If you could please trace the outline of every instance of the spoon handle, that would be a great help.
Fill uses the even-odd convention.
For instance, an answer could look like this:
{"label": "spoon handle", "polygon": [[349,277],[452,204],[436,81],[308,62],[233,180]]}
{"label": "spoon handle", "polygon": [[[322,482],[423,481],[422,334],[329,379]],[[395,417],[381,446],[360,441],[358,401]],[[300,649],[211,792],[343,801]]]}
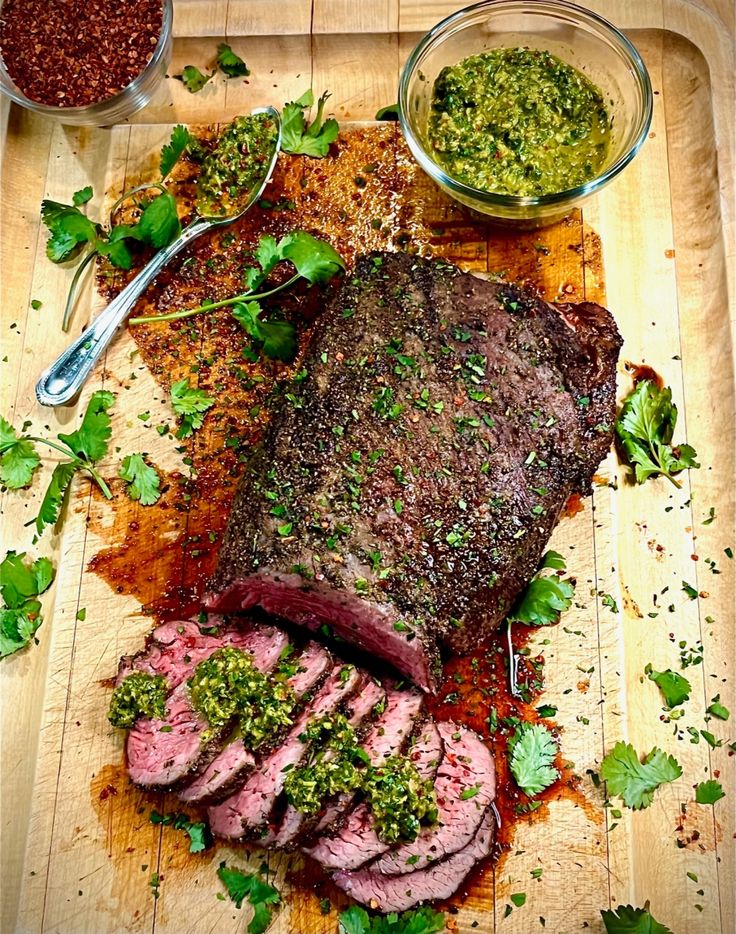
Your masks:
{"label": "spoon handle", "polygon": [[127,318],[136,300],[164,266],[186,246],[216,224],[211,220],[197,219],[184,230],[178,239],[157,253],[149,262],[95,319],[89,326],[42,374],[36,386],[36,396],[41,405],[54,406],[65,404],[73,399],[86,381],[95,364],[110,343],[117,330]]}

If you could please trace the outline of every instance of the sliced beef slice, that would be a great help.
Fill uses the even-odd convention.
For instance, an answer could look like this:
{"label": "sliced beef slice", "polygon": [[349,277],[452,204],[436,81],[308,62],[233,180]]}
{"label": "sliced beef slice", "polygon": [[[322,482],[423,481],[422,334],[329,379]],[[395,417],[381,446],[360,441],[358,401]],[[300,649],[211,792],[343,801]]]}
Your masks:
{"label": "sliced beef slice", "polygon": [[[368,678],[362,689],[353,696],[347,703],[346,715],[349,723],[354,729],[359,730],[366,720],[370,719],[377,704],[385,698],[385,691],[378,681]],[[301,836],[316,824],[317,819],[303,813],[287,803],[282,820],[269,837],[269,841],[275,846],[281,848],[293,847]]]}
{"label": "sliced beef slice", "polygon": [[153,675],[164,675],[171,689],[190,677],[197,664],[211,655],[216,649],[228,646],[240,648],[259,654],[261,645],[268,653],[279,643],[282,649],[288,644],[288,638],[283,631],[275,627],[258,624],[246,618],[226,619],[221,616],[210,615],[205,624],[191,620],[167,622],[155,628],[149,635],[145,649],[133,656],[124,656],[120,661],[116,683],[120,683],[123,678],[134,671],[141,671]]}
{"label": "sliced beef slice", "polygon": [[358,689],[363,679],[362,674],[352,666],[339,666],[333,671],[276,750],[265,758],[237,791],[222,802],[208,809],[210,827],[213,833],[218,836],[237,839],[246,836],[254,836],[267,832],[267,824],[277,800],[282,791],[288,770],[298,765],[307,749],[301,737],[310,721],[335,710],[353,693]]}
{"label": "sliced beef slice", "polygon": [[[211,802],[226,797],[255,766],[256,760],[252,753],[236,733],[223,747],[211,761],[200,768],[193,780],[177,793],[182,802],[194,803]],[[298,698],[302,697],[322,680],[332,666],[331,656],[324,647],[315,642],[310,642],[297,660],[297,672],[287,680]]]}
{"label": "sliced beef slice", "polygon": [[603,307],[589,303],[554,306],[512,285],[483,281],[447,263],[407,254],[385,253],[359,257],[355,271],[321,317],[304,364],[309,376],[296,389],[300,405],[283,400],[242,480],[207,601],[211,610],[227,612],[257,605],[311,629],[326,623],[342,636],[391,663],[426,690],[435,686],[439,640],[462,652],[478,645],[500,623],[536,568],[562,508],[572,492],[588,493],[592,476],[610,446],[615,413],[615,368],[621,341],[612,317]]}
{"label": "sliced beef slice", "polygon": [[[182,780],[202,765],[219,747],[219,735],[209,732],[207,721],[192,709],[186,680],[181,679],[166,700],[166,716],[162,719],[138,720],[129,732],[126,741],[126,753],[129,775],[135,783],[148,787],[168,787]],[[222,645],[233,645],[252,654],[257,667],[267,671],[277,662],[283,650],[288,644],[288,638],[284,632],[273,627],[252,626],[242,631],[237,630],[237,641],[233,640],[207,644],[207,654],[197,654],[197,661],[201,661]],[[184,670],[188,679],[195,668],[190,655],[187,662],[181,654],[181,641],[173,640],[171,650],[177,664],[163,663],[169,649],[165,647],[160,653],[161,671],[169,667],[178,679]]]}
{"label": "sliced beef slice", "polygon": [[478,862],[490,855],[493,844],[495,824],[493,812],[490,808],[484,815],[475,835],[465,847],[443,860],[433,863],[426,868],[399,875],[384,875],[370,867],[356,872],[338,871],[333,874],[333,879],[337,885],[357,901],[383,912],[401,912],[424,902],[447,898],[456,892],[468,874]]}
{"label": "sliced beef slice", "polygon": [[126,742],[127,772],[134,783],[147,787],[170,787],[192,771],[205,753],[206,747],[202,737],[208,726],[207,721],[194,711],[191,705],[186,684],[181,682],[170,694],[166,703],[166,715],[164,719],[138,720],[128,734]]}
{"label": "sliced beef slice", "polygon": [[[423,707],[422,696],[416,691],[388,686],[386,690],[386,702],[384,711],[368,730],[361,744],[372,764],[376,765],[396,751],[400,751],[405,747]],[[335,801],[327,805],[325,811],[314,828],[314,836],[333,834],[350,809],[354,799],[353,794],[343,794]],[[305,852],[310,852],[310,848],[306,848]]]}
{"label": "sliced beef slice", "polygon": [[[345,869],[350,870],[359,868],[387,851],[390,847],[377,834],[371,812],[366,804],[360,803],[348,814],[344,823],[336,833],[330,836],[324,836],[312,847],[304,850],[327,870]],[[418,734],[416,742],[409,752],[420,776],[426,779],[433,779],[442,758],[442,740],[438,731],[427,723]]]}
{"label": "sliced beef slice", "polygon": [[421,869],[462,849],[473,837],[484,815],[495,796],[495,767],[491,753],[477,734],[463,726],[448,722],[436,724],[444,744],[444,756],[435,779],[435,790],[438,813],[437,823],[422,830],[416,840],[388,851],[371,865],[371,870],[384,874],[393,875]]}

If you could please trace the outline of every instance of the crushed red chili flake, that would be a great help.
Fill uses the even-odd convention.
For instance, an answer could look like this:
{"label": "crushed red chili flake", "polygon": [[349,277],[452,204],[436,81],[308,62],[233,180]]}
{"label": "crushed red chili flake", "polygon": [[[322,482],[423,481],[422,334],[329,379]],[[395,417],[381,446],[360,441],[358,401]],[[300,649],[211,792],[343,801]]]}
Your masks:
{"label": "crushed red chili flake", "polygon": [[142,72],[152,56],[162,30],[163,16],[163,0],[4,0],[0,14],[0,53],[9,76],[24,95],[35,102],[58,107],[85,106],[108,99],[123,89]]}

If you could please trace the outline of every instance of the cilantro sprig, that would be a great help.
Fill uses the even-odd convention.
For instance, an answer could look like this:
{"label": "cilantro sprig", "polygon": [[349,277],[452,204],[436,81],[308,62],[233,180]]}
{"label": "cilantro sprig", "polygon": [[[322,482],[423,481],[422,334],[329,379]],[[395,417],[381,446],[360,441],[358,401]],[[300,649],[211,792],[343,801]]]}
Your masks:
{"label": "cilantro sprig", "polygon": [[[163,314],[129,318],[130,325],[159,323],[187,318],[203,313],[209,313],[219,308],[230,307],[234,318],[257,343],[268,357],[286,362],[293,361],[297,348],[296,333],[293,324],[278,317],[265,319],[258,301],[275,296],[302,279],[311,286],[327,284],[336,274],[346,267],[343,259],[330,244],[304,231],[291,231],[278,241],[270,235],[261,236],[252,256],[257,265],[248,266],[243,276],[248,290],[217,302],[208,302],[197,307]],[[267,287],[267,279],[278,265],[286,262],[296,271],[287,280],[271,288]]]}
{"label": "cilantro sprig", "polygon": [[323,120],[324,106],[330,95],[326,90],[317,101],[317,110],[314,120],[309,124],[304,114],[311,109],[315,103],[314,94],[311,88],[295,101],[285,104],[282,114],[282,138],[281,147],[284,152],[291,154],[299,154],[319,158],[327,155],[331,144],[337,139],[339,128],[337,121],[333,118]]}
{"label": "cilantro sprig", "polygon": [[68,458],[55,466],[36,519],[26,524],[35,522],[37,534],[41,535],[46,527],[57,522],[65,496],[74,475],[79,471],[86,473],[98,486],[107,499],[112,499],[112,494],[106,482],[98,472],[95,465],[107,453],[111,430],[111,420],[107,410],[114,404],[115,395],[107,391],[99,391],[92,394],[80,427],[70,434],[60,433],[56,436],[60,444],[43,437],[27,434],[18,434],[9,422],[0,418],[0,479],[8,489],[20,489],[30,485],[41,460],[35,448],[35,444],[43,444]]}
{"label": "cilantro sprig", "polygon": [[85,269],[98,256],[103,256],[116,268],[130,270],[133,261],[132,244],[140,243],[156,249],[166,246],[179,236],[181,229],[175,200],[162,183],[193,140],[185,127],[178,125],[172,130],[170,141],[163,147],[160,159],[161,180],[135,187],[121,196],[111,210],[111,220],[124,201],[145,190],[158,189],[159,194],[144,203],[140,202],[141,214],[135,225],[111,224],[108,232],[101,224],[90,219],[82,209],[93,198],[93,188],[88,186],[74,193],[71,205],[46,199],[41,203],[41,218],[49,233],[46,248],[47,257],[56,264],[78,260],[79,264],[72,279],[62,319],[62,330],[68,330],[78,287]]}
{"label": "cilantro sprig", "polygon": [[674,758],[655,746],[642,762],[631,744],[620,741],[614,747],[604,758],[601,764],[600,775],[606,783],[610,794],[620,796],[628,808],[643,809],[651,805],[656,790],[663,784],[672,782],[682,775],[682,768]]}
{"label": "cilantro sprig", "polygon": [[567,610],[571,605],[575,590],[575,582],[571,579],[562,579],[555,574],[549,575],[542,574],[544,570],[566,571],[566,564],[564,559],[558,552],[550,551],[544,555],[540,569],[518,601],[508,617],[509,621],[517,621],[528,625],[541,626],[551,625],[558,622],[561,614]]}
{"label": "cilantro sprig", "polygon": [[696,451],[689,445],[672,446],[672,440],[677,420],[677,407],[672,401],[672,390],[668,387],[661,390],[652,379],[640,382],[626,399],[616,421],[616,432],[629,463],[633,466],[636,483],[642,484],[649,476],[664,475],[679,489],[682,484],[673,476],[685,469],[699,467]]}
{"label": "cilantro sprig", "polygon": [[363,908],[357,905],[353,905],[339,914],[339,934],[439,934],[446,929],[445,915],[427,906],[399,913],[393,912],[383,915],[371,915]]}
{"label": "cilantro sprig", "polygon": [[[566,563],[562,555],[550,549],[543,557],[540,568],[525,590],[518,599],[507,618],[507,640],[510,663],[509,668],[510,691],[513,696],[522,697],[522,689],[518,681],[519,657],[514,650],[511,635],[513,622],[520,622],[527,625],[540,626],[552,625],[559,622],[560,617],[571,605],[576,583],[570,578],[564,579],[557,573],[566,571]],[[556,573],[551,574],[543,573],[550,570]]]}
{"label": "cilantro sprig", "polygon": [[236,868],[229,868],[224,861],[220,865],[217,872],[218,876],[225,887],[229,896],[237,908],[241,908],[244,900],[248,900],[254,911],[253,915],[247,927],[248,934],[264,934],[271,922],[274,909],[282,902],[280,892],[266,881],[257,873],[247,874]]}
{"label": "cilantro sprig", "polygon": [[535,796],[559,779],[559,773],[553,765],[558,748],[549,730],[541,724],[532,724],[522,723],[516,729],[508,744],[509,764],[513,776],[518,786],[528,795]]}
{"label": "cilantro sprig", "polygon": [[26,560],[25,553],[18,554],[10,550],[0,564],[0,592],[4,604],[0,609],[0,658],[13,654],[29,644],[42,622],[41,603],[37,598],[48,589],[53,581],[55,574],[51,561],[44,557],[31,561]]}
{"label": "cilantro sprig", "polygon": [[672,934],[671,930],[654,919],[649,910],[648,900],[643,908],[635,908],[630,905],[620,905],[614,910],[602,910],[601,914],[605,929],[607,934]]}

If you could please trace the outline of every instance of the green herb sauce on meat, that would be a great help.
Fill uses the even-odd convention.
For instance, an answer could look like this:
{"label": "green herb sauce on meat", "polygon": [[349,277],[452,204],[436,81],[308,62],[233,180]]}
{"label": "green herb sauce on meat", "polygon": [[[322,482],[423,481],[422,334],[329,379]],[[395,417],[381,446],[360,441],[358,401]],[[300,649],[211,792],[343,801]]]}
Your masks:
{"label": "green herb sauce on meat", "polygon": [[165,706],[168,689],[166,679],[160,675],[154,676],[142,671],[136,671],[126,677],[114,690],[108,713],[108,719],[113,726],[130,730],[138,718],[155,719],[163,719],[166,713]]}

